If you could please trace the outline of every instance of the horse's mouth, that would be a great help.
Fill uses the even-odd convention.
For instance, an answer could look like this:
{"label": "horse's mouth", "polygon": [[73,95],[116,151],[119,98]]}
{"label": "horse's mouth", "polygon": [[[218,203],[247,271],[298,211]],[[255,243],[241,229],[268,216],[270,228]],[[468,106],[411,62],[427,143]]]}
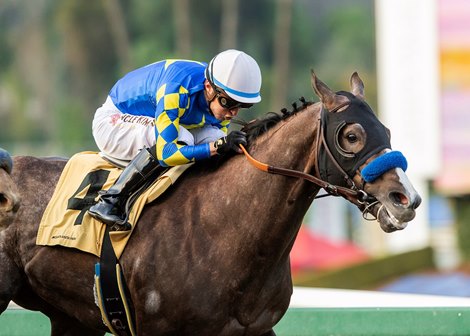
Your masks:
{"label": "horse's mouth", "polygon": [[[399,230],[402,230],[406,228],[409,220],[403,221],[394,216],[382,203],[378,203],[372,208],[372,213],[377,219],[379,223],[381,228],[384,232],[389,233]],[[407,217],[410,218],[409,214]],[[414,213],[413,215],[412,217],[414,217]]]}

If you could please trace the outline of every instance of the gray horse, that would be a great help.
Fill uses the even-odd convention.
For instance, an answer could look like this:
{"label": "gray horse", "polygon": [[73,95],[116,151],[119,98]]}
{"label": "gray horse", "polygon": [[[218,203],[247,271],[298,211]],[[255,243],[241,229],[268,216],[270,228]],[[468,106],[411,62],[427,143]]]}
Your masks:
{"label": "gray horse", "polygon": [[[373,130],[380,130],[379,138],[388,138],[389,134],[364,101],[363,83],[355,72],[351,77],[351,91],[347,94],[334,93],[312,73],[312,85],[321,102],[305,103],[292,113],[267,117],[246,126],[250,141],[247,149],[257,160],[297,172],[310,178],[296,178],[267,173],[254,168],[243,155],[208,160],[192,166],[175,186],[145,208],[120,261],[132,300],[137,335],[242,335],[247,336],[274,335],[273,328],[288,309],[292,288],[289,254],[305,214],[321,187],[343,196],[364,211],[377,217],[383,230],[387,232],[403,229],[414,216],[421,199],[404,173],[404,167],[397,165],[380,172],[374,180],[365,181],[360,171],[389,152],[373,135]],[[35,241],[40,220],[66,162],[62,160],[15,156],[13,177],[22,198],[22,208],[0,234],[0,312],[4,311],[11,300],[28,309],[41,311],[50,318],[52,335],[103,335],[108,329],[104,324],[94,297],[94,264],[98,261],[95,256],[68,248],[36,246]],[[354,170],[348,170],[350,176],[332,184],[324,180],[319,170],[319,158],[325,147],[322,134],[321,115],[337,118],[341,126],[331,135],[333,143],[326,158],[327,163],[340,156],[338,171],[356,159],[366,147],[372,153]],[[353,104],[359,120],[341,123],[342,116],[347,116]]]}

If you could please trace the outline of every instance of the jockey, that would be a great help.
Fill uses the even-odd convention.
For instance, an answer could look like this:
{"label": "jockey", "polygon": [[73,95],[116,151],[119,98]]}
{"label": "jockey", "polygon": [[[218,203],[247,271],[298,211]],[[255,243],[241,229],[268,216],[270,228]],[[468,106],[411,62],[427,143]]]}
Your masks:
{"label": "jockey", "polygon": [[99,202],[89,209],[90,215],[109,225],[115,225],[123,230],[126,226],[126,201],[149,180],[157,177],[165,167],[180,165],[233,151],[240,152],[239,145],[246,144],[246,134],[240,131],[227,132],[231,119],[236,116],[241,108],[249,108],[255,103],[260,102],[261,74],[258,64],[252,57],[241,51],[230,49],[217,54],[208,64],[189,60],[163,60],[132,71],[119,80],[110,91],[106,101],[95,113],[92,129],[95,142],[102,153],[112,159],[131,160],[112,187],[100,196]]}

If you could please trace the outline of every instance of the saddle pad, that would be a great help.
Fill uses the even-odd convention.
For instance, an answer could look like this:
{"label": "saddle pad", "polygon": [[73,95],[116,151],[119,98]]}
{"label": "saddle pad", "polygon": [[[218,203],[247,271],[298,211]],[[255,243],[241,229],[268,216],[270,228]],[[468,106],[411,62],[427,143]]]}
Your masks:
{"label": "saddle pad", "polygon": [[[105,224],[95,219],[88,214],[88,209],[98,201],[98,191],[109,189],[123,170],[112,165],[99,156],[96,152],[81,152],[71,157],[62,172],[52,197],[48,204],[41,220],[36,241],[36,245],[53,246],[58,245],[77,249],[100,256],[103,238],[105,231]],[[175,182],[182,173],[194,163],[173,167],[155,181],[135,202],[129,216],[129,222],[132,226],[132,230],[110,232],[111,241],[117,258],[120,257],[145,204],[153,201]]]}

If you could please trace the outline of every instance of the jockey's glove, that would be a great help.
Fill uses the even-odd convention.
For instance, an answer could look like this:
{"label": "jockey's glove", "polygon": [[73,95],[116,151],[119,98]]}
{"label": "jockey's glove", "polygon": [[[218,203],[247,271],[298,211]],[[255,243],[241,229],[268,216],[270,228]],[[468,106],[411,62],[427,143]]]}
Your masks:
{"label": "jockey's glove", "polygon": [[247,145],[246,134],[245,132],[235,130],[230,133],[225,137],[223,137],[214,142],[214,147],[216,148],[216,152],[220,155],[226,154],[232,151],[239,153],[243,153],[242,152],[239,146],[241,144],[245,146]]}

